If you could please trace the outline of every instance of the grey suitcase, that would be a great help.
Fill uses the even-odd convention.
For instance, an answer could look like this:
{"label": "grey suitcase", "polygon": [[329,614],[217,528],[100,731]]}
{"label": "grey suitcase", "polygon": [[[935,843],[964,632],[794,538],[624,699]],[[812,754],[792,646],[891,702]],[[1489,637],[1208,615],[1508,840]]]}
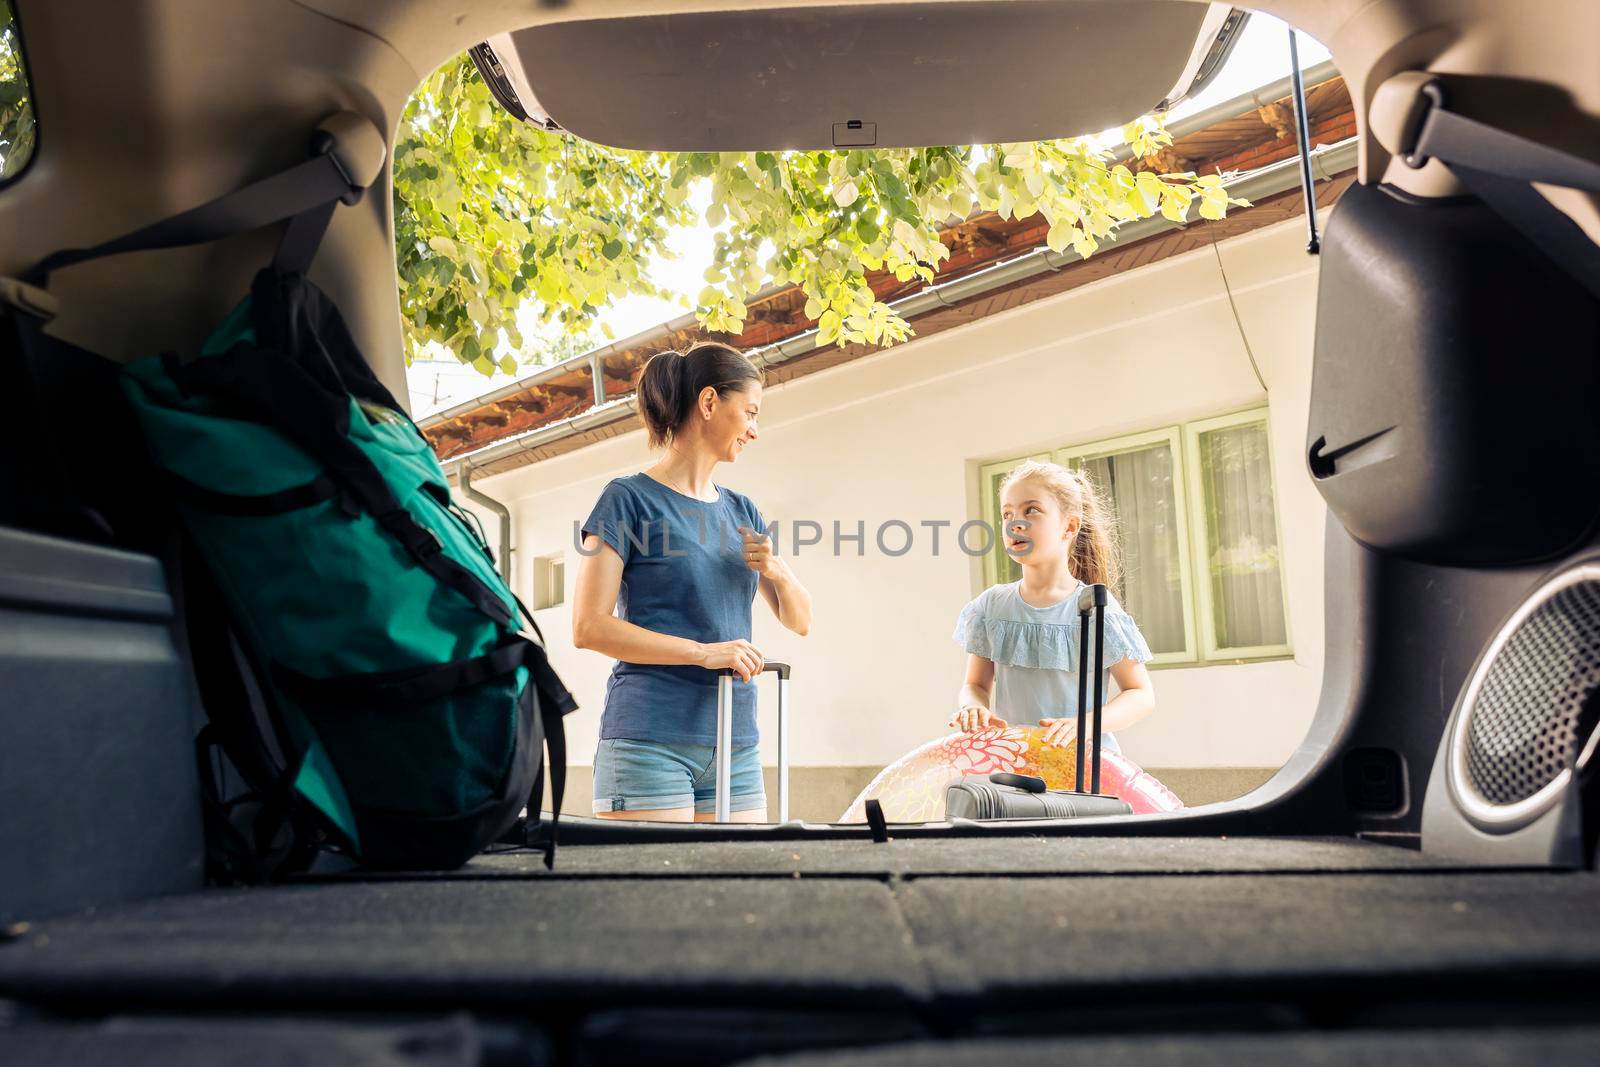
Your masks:
{"label": "grey suitcase", "polygon": [[[731,821],[731,769],[733,681],[735,674],[731,669],[724,669],[719,676],[715,757],[715,783],[716,789],[715,822]],[[790,665],[778,662],[766,662],[762,673],[778,673],[777,738],[779,823],[788,822],[789,791],[788,697],[789,693]]]}
{"label": "grey suitcase", "polygon": [[1117,797],[1045,789],[1043,779],[1028,779],[1038,787],[1009,785],[1004,780],[1028,777],[994,772],[989,781],[971,780],[949,785],[946,796],[946,818],[984,821],[1002,819],[1054,819],[1129,814],[1132,808]]}

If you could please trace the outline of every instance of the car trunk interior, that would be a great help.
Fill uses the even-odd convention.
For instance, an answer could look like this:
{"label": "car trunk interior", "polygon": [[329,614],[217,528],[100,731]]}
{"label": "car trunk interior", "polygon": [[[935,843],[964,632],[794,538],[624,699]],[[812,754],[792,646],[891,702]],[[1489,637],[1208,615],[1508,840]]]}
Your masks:
{"label": "car trunk interior", "polygon": [[[16,526],[0,504],[0,1062],[729,1063],[790,1052],[795,1064],[1067,1062],[1593,1062],[1600,969],[1600,877],[1593,863],[1600,789],[1577,775],[1559,818],[1578,828],[1577,863],[1440,825],[1453,711],[1506,622],[1554,575],[1600,562],[1599,296],[1457,181],[1443,160],[1406,167],[1374,102],[1394,74],[1415,69],[1454,79],[1464,112],[1600,163],[1600,9],[1578,0],[1529,7],[1465,0],[1270,0],[1259,7],[1325,42],[1349,85],[1361,134],[1361,184],[1347,193],[1323,240],[1311,413],[1301,465],[1327,501],[1325,674],[1311,730],[1282,770],[1246,797],[1169,814],[1022,824],[661,826],[564,815],[554,869],[538,851],[496,847],[453,872],[392,873],[324,869],[266,887],[205,887],[193,738],[202,721],[160,545]],[[0,200],[0,276],[15,276],[56,249],[88,246],[199,204],[301,160],[309,131],[335,110],[365,115],[390,143],[406,98],[432,69],[480,42],[496,41],[531,116],[617,146],[705,150],[834,146],[872,125],[878,146],[1030,139],[1092,132],[1181,97],[1204,72],[1210,5],[1163,2],[781,4],[619,0],[451,5],[392,0],[57,5],[18,3],[41,126],[37,159]],[[116,361],[198,345],[273,252],[275,232],[88,263],[59,276],[51,335]],[[0,487],[13,500],[45,470],[135,513],[114,458],[130,428],[87,387],[99,364],[65,359],[18,414]],[[405,395],[388,169],[356,206],[338,209],[310,276],[338,303],[379,379]],[[1600,241],[1596,195],[1553,188],[1567,233]],[[998,38],[1018,57],[1019,107],[988,50]],[[59,416],[76,409],[93,429],[62,436]]]}

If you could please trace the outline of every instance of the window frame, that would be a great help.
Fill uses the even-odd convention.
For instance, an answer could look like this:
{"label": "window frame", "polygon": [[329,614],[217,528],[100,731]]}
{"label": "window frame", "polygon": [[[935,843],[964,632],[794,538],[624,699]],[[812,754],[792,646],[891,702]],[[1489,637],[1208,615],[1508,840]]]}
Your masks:
{"label": "window frame", "polygon": [[[1010,459],[980,462],[977,469],[981,516],[995,532],[996,541],[982,563],[985,587],[1000,584],[999,555],[1001,548],[998,496],[988,490],[991,478],[1031,458],[1077,468],[1084,461],[1122,454],[1165,442],[1173,451],[1175,508],[1179,525],[1178,547],[1180,583],[1184,599],[1185,647],[1182,652],[1162,652],[1146,664],[1151,669],[1204,667],[1293,658],[1294,640],[1288,590],[1288,571],[1276,477],[1277,464],[1271,434],[1270,406],[1258,403],[1245,408],[1109,438],[1091,439]],[[1202,433],[1260,422],[1266,427],[1268,475],[1274,488],[1273,514],[1279,554],[1279,592],[1284,607],[1285,637],[1284,644],[1228,648],[1218,647],[1209,566],[1208,504],[1202,482],[1199,438]]]}
{"label": "window frame", "polygon": [[[565,553],[558,552],[534,556],[533,560],[532,589],[533,610],[537,612],[561,607],[566,604],[565,595],[566,588],[565,577]],[[558,574],[560,586],[558,599],[551,600],[550,596],[553,580]]]}
{"label": "window frame", "polygon": [[984,555],[982,568],[985,587],[1001,584],[1000,560],[1004,552],[1002,527],[998,495],[990,491],[989,486],[994,475],[1004,473],[1029,460],[1050,461],[1052,452],[1044,451],[1006,460],[988,462],[980,465],[978,473],[981,517],[988,525],[994,539],[988,552]]}
{"label": "window frame", "polygon": [[1055,452],[1055,462],[1076,470],[1083,462],[1143,450],[1153,445],[1166,443],[1171,451],[1174,475],[1174,504],[1178,525],[1179,580],[1183,604],[1184,648],[1180,651],[1156,653],[1149,665],[1193,664],[1198,661],[1196,600],[1193,578],[1195,573],[1191,553],[1191,529],[1193,525],[1189,502],[1189,478],[1180,425],[1165,428],[1063,447]]}
{"label": "window frame", "polygon": [[[1287,583],[1287,567],[1276,481],[1276,468],[1267,407],[1259,407],[1184,423],[1184,430],[1189,469],[1187,476],[1203,496],[1200,436],[1209,431],[1259,423],[1264,427],[1269,481],[1274,491],[1273,509],[1274,529],[1279,556],[1279,591],[1284,610],[1285,642],[1277,645],[1218,647],[1212,584],[1209,566],[1209,515],[1203,512],[1196,516],[1202,521],[1191,523],[1194,539],[1194,558],[1200,563],[1193,575],[1198,585],[1197,596],[1203,656],[1206,661],[1264,660],[1293,656],[1293,635]],[[1206,508],[1208,503],[1202,499],[1199,507]]]}

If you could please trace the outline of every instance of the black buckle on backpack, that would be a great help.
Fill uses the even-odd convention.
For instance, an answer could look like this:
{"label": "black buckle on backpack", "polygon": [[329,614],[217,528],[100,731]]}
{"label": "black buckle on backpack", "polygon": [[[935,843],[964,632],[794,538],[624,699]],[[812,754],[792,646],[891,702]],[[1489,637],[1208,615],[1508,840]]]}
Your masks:
{"label": "black buckle on backpack", "polygon": [[443,552],[444,546],[438,535],[432,530],[416,521],[404,508],[388,512],[378,517],[379,524],[400,542],[405,549],[418,561],[424,562]]}

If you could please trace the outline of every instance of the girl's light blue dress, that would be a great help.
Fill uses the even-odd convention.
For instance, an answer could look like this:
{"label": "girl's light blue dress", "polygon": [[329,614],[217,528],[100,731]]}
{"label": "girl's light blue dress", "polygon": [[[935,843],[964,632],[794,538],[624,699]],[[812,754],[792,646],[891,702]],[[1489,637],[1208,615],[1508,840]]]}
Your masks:
{"label": "girl's light blue dress", "polygon": [[[1042,718],[1074,718],[1078,712],[1078,685],[1080,622],[1075,603],[1083,582],[1061,602],[1045,608],[1033,607],[1021,598],[1020,581],[989,587],[960,611],[953,638],[968,652],[994,661],[995,671],[990,710],[1011,725],[1035,724]],[[1105,702],[1111,699],[1110,667],[1126,658],[1146,663],[1153,655],[1141,631],[1113,595],[1109,595],[1104,614],[1104,647],[1102,685]],[[1101,741],[1106,752],[1121,752],[1114,735],[1105,732]],[[1092,708],[1094,678],[1086,686],[1086,702]],[[1093,625],[1091,616],[1089,662],[1093,663]]]}

